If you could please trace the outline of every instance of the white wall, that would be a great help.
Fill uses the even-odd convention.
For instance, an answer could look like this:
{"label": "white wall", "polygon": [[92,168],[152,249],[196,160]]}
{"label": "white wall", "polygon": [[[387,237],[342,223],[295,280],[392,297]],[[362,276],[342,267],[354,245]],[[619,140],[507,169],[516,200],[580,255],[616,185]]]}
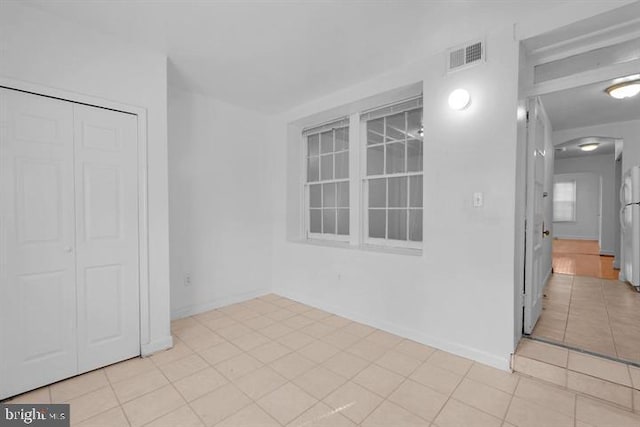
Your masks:
{"label": "white wall", "polygon": [[143,343],[143,352],[156,350],[171,345],[169,326],[169,263],[167,165],[166,59],[163,55],[143,51],[69,22],[61,20],[53,15],[20,5],[16,2],[0,2],[0,76],[143,108],[147,109],[148,153],[149,266],[150,294],[149,300],[150,338],[149,343]]}
{"label": "white wall", "polygon": [[599,240],[600,222],[600,186],[601,176],[594,173],[560,173],[554,175],[554,182],[576,181],[576,220],[567,222],[554,222],[553,237],[561,239]]}
{"label": "white wall", "polygon": [[[518,284],[514,285],[516,178],[516,110],[518,95],[518,43],[512,25],[486,33],[488,63],[449,75],[444,74],[444,55],[437,55],[416,61],[392,72],[302,105],[284,115],[274,134],[272,164],[274,211],[273,281],[274,291],[304,302],[446,350],[506,369],[509,365],[509,356],[520,336],[514,319],[521,316],[521,308],[513,310]],[[287,124],[417,81],[423,81],[425,140],[425,196],[424,249],[421,257],[306,244],[291,238],[300,235],[300,159],[298,129]],[[614,7],[614,4],[588,4],[578,10],[571,4],[555,10],[551,21],[545,15],[524,17],[527,23],[518,33],[531,36]],[[462,115],[446,109],[446,99],[451,90],[461,86],[468,88],[473,98],[471,109]],[[473,191],[484,191],[485,205],[481,210],[470,206]],[[451,33],[449,46],[463,42]]]}
{"label": "white wall", "polygon": [[[594,208],[586,206],[584,200],[578,199],[578,215],[576,224],[555,224],[554,236],[564,238],[580,238],[589,239],[598,238],[598,222],[602,220],[602,240],[600,246],[600,253],[604,255],[614,255],[616,250],[616,225],[618,221],[618,212],[616,208],[616,201],[618,197],[618,191],[615,185],[615,163],[613,154],[605,154],[561,159],[556,159],[554,168],[556,174],[564,174],[589,173],[595,175],[597,179],[582,176],[577,191],[587,191],[585,187],[589,188],[588,194],[583,197],[597,197],[598,201]],[[600,213],[600,180],[602,180],[602,218],[597,217]],[[595,223],[595,233],[593,229],[593,223]]]}
{"label": "white wall", "polygon": [[[603,175],[603,238],[602,251],[606,254],[616,254],[616,248],[619,252],[619,243],[618,213],[616,205],[619,189],[615,183],[615,168],[613,155],[607,156],[608,160],[598,160],[601,156],[593,156],[595,160],[582,162],[581,170],[573,169],[562,169],[566,172],[576,172],[580,171],[597,173]],[[598,136],[609,137],[623,140],[622,171],[626,172],[631,166],[640,164],[640,120],[630,121],[557,131],[553,135],[554,144],[585,136]]]}
{"label": "white wall", "polygon": [[[273,163],[276,232],[274,247],[273,285],[276,292],[327,310],[505,369],[509,366],[509,355],[513,348],[513,256],[514,250],[515,158],[518,46],[510,26],[487,35],[487,45],[500,54],[494,56],[486,64],[443,77],[444,54],[436,55],[389,74],[301,107],[287,114],[273,143],[278,148]],[[419,80],[423,83],[425,143],[424,150],[425,189],[424,228],[424,248],[421,256],[404,255],[312,245],[286,240],[287,222],[299,217],[300,156],[286,149],[286,124],[307,115],[371,96],[391,88],[407,85]],[[454,112],[446,107],[449,92],[460,86],[466,87],[474,98],[470,109],[462,113]],[[472,207],[472,193],[484,191],[485,203],[483,208]],[[295,139],[291,146],[301,145],[299,139]],[[292,131],[289,137],[297,138]]]}
{"label": "white wall", "polygon": [[[271,286],[271,224],[269,190],[266,158],[268,151],[266,132],[268,125],[265,116],[248,110],[226,104],[205,96],[184,92],[169,86],[168,112],[169,120],[169,145],[171,276],[171,304],[172,318],[181,317],[267,293]],[[185,286],[184,278],[188,272],[191,277],[191,286]]]}

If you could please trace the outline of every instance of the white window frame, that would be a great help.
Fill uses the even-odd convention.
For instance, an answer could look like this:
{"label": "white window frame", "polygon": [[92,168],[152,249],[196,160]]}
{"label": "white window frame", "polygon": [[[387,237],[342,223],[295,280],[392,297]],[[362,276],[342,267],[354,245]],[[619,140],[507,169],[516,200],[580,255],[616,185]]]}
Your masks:
{"label": "white window frame", "polygon": [[[367,161],[366,118],[372,112],[377,113],[384,109],[389,111],[383,115],[389,115],[421,108],[423,113],[422,94],[404,98],[389,103],[369,104],[372,108],[351,112],[349,115],[304,127],[299,135],[302,148],[299,152],[301,165],[300,194],[302,201],[300,205],[300,232],[303,239],[311,243],[344,245],[354,248],[377,250],[416,255],[421,254],[424,243],[424,202],[424,157],[421,171],[367,176]],[[406,207],[397,209],[416,210],[422,210],[423,240],[419,241],[368,238],[369,213],[368,206],[368,187],[367,183],[369,179],[384,178],[407,177],[408,195],[410,190],[410,180],[411,176],[421,176],[423,185],[423,208]],[[323,180],[308,182],[308,136],[326,131],[343,127],[348,128],[349,148],[349,164],[348,177],[343,179]],[[332,183],[347,182],[349,186],[349,235],[338,235],[336,221],[336,234],[318,233],[310,233],[310,185]],[[414,107],[407,107],[407,103],[414,103]],[[405,151],[405,162],[409,152]],[[334,153],[334,173],[335,171],[335,151]],[[409,226],[407,222],[407,232],[409,232]],[[385,207],[386,212],[390,209]]]}
{"label": "white window frame", "polygon": [[[573,223],[577,222],[577,183],[575,179],[564,179],[562,180],[554,181],[553,185],[554,187],[553,198],[552,202],[553,208],[553,223]],[[557,220],[555,216],[556,214],[555,203],[556,205],[556,195],[555,186],[558,184],[566,184],[564,183],[572,184],[573,194],[573,205],[572,214],[573,214],[571,219],[566,219]]]}
{"label": "white window frame", "polygon": [[[367,175],[367,150],[369,146],[367,144],[367,121],[372,119],[367,119],[363,117],[367,114],[361,113],[359,123],[359,153],[362,160],[360,173],[361,177],[360,191],[362,195],[361,214],[361,225],[360,234],[365,245],[380,247],[416,249],[422,249],[424,244],[424,156],[423,159],[423,166],[421,171],[389,174]],[[422,237],[422,241],[400,240],[386,238],[373,238],[369,237],[369,206],[368,181],[374,179],[387,179],[386,198],[386,203],[387,207],[378,209],[387,211],[395,209],[388,207],[389,194],[388,187],[388,179],[398,177],[407,177],[407,195],[410,195],[410,176],[422,176],[423,180],[423,204],[422,208],[416,208],[406,207],[407,213],[407,233],[409,233],[409,210],[422,210],[423,225],[422,228],[423,233]],[[390,116],[399,113],[413,110],[420,108],[424,114],[422,102],[422,96],[413,98],[418,100],[418,104],[414,107],[398,109],[394,110],[393,106],[403,104],[410,100],[406,100],[395,103],[388,107],[389,112],[379,117]],[[383,151],[383,168],[386,173],[386,148]],[[388,237],[388,213],[386,217],[385,233]],[[405,146],[405,166],[407,163],[408,151]],[[379,145],[386,147],[386,143],[384,142]],[[374,110],[379,110],[385,107],[379,107]],[[422,121],[424,124],[424,116]]]}
{"label": "white window frame", "polygon": [[[310,227],[310,214],[311,210],[310,201],[310,185],[321,185],[333,183],[337,184],[345,182],[349,185],[351,195],[351,186],[350,184],[352,175],[351,164],[352,149],[353,143],[350,137],[350,130],[351,124],[348,117],[344,118],[345,117],[332,120],[324,124],[313,126],[304,130],[302,136],[303,152],[303,183],[304,217],[303,221],[305,237],[309,240],[323,240],[343,242],[349,242],[353,233],[351,226],[352,204],[349,196],[349,234],[343,235],[337,233],[338,227],[337,212],[340,207],[336,206],[336,233],[319,233],[311,232]],[[348,143],[348,149],[337,152],[333,151],[333,169],[334,179],[326,180],[321,180],[321,141],[320,134],[330,130],[334,131],[334,150],[335,150],[335,129],[346,128]],[[319,167],[319,181],[308,182],[308,136],[318,134],[319,138]],[[348,152],[349,158],[347,178],[335,179],[336,154]],[[321,213],[323,208],[323,200],[321,200]],[[324,221],[321,217],[321,225]]]}

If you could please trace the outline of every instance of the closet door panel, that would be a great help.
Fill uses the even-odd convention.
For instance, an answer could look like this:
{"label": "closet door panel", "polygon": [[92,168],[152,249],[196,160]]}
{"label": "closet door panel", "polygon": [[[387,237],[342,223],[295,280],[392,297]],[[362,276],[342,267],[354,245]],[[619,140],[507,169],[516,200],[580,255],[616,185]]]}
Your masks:
{"label": "closet door panel", "polygon": [[75,240],[74,189],[73,166],[73,108],[72,103],[0,88],[0,333],[0,399],[74,375],[77,369],[76,343]]}
{"label": "closet door panel", "polygon": [[74,104],[75,163],[76,171],[77,257],[79,369],[83,372],[140,354],[139,312],[137,146],[137,117],[123,113]]}

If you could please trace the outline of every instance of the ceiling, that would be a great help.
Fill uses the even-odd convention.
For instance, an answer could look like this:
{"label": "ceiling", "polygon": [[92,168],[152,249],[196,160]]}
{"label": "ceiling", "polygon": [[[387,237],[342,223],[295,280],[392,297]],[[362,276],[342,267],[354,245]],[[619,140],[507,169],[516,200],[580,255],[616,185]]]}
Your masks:
{"label": "ceiling", "polygon": [[[590,136],[588,137],[577,138],[555,145],[555,158],[559,159],[575,157],[582,157],[594,155],[615,154],[615,138],[596,136]],[[592,151],[583,151],[579,146],[587,143],[597,143],[598,147]]]}
{"label": "ceiling", "polygon": [[497,0],[312,0],[139,0],[118,1],[96,0],[89,1],[67,0],[22,0],[22,4],[41,9],[78,24],[167,55],[169,59],[169,83],[187,90],[203,93],[234,104],[269,113],[277,113],[389,71],[431,54],[446,50],[453,39],[463,43],[500,25],[507,25],[567,1]]}
{"label": "ceiling", "polygon": [[605,93],[605,89],[614,83],[613,79],[601,82],[568,89],[541,96],[542,102],[550,119],[553,131],[640,119],[640,96],[619,100],[613,98]]}

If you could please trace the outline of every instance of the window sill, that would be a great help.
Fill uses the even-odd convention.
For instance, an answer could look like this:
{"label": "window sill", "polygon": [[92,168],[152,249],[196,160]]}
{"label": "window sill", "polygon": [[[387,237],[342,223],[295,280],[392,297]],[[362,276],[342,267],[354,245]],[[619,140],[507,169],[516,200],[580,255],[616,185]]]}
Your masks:
{"label": "window sill", "polygon": [[342,249],[380,253],[415,256],[420,257],[423,252],[421,248],[405,248],[399,247],[381,246],[369,244],[353,245],[348,242],[335,240],[313,239],[302,239],[298,240],[290,240],[289,243],[301,244],[315,246],[340,248]]}

